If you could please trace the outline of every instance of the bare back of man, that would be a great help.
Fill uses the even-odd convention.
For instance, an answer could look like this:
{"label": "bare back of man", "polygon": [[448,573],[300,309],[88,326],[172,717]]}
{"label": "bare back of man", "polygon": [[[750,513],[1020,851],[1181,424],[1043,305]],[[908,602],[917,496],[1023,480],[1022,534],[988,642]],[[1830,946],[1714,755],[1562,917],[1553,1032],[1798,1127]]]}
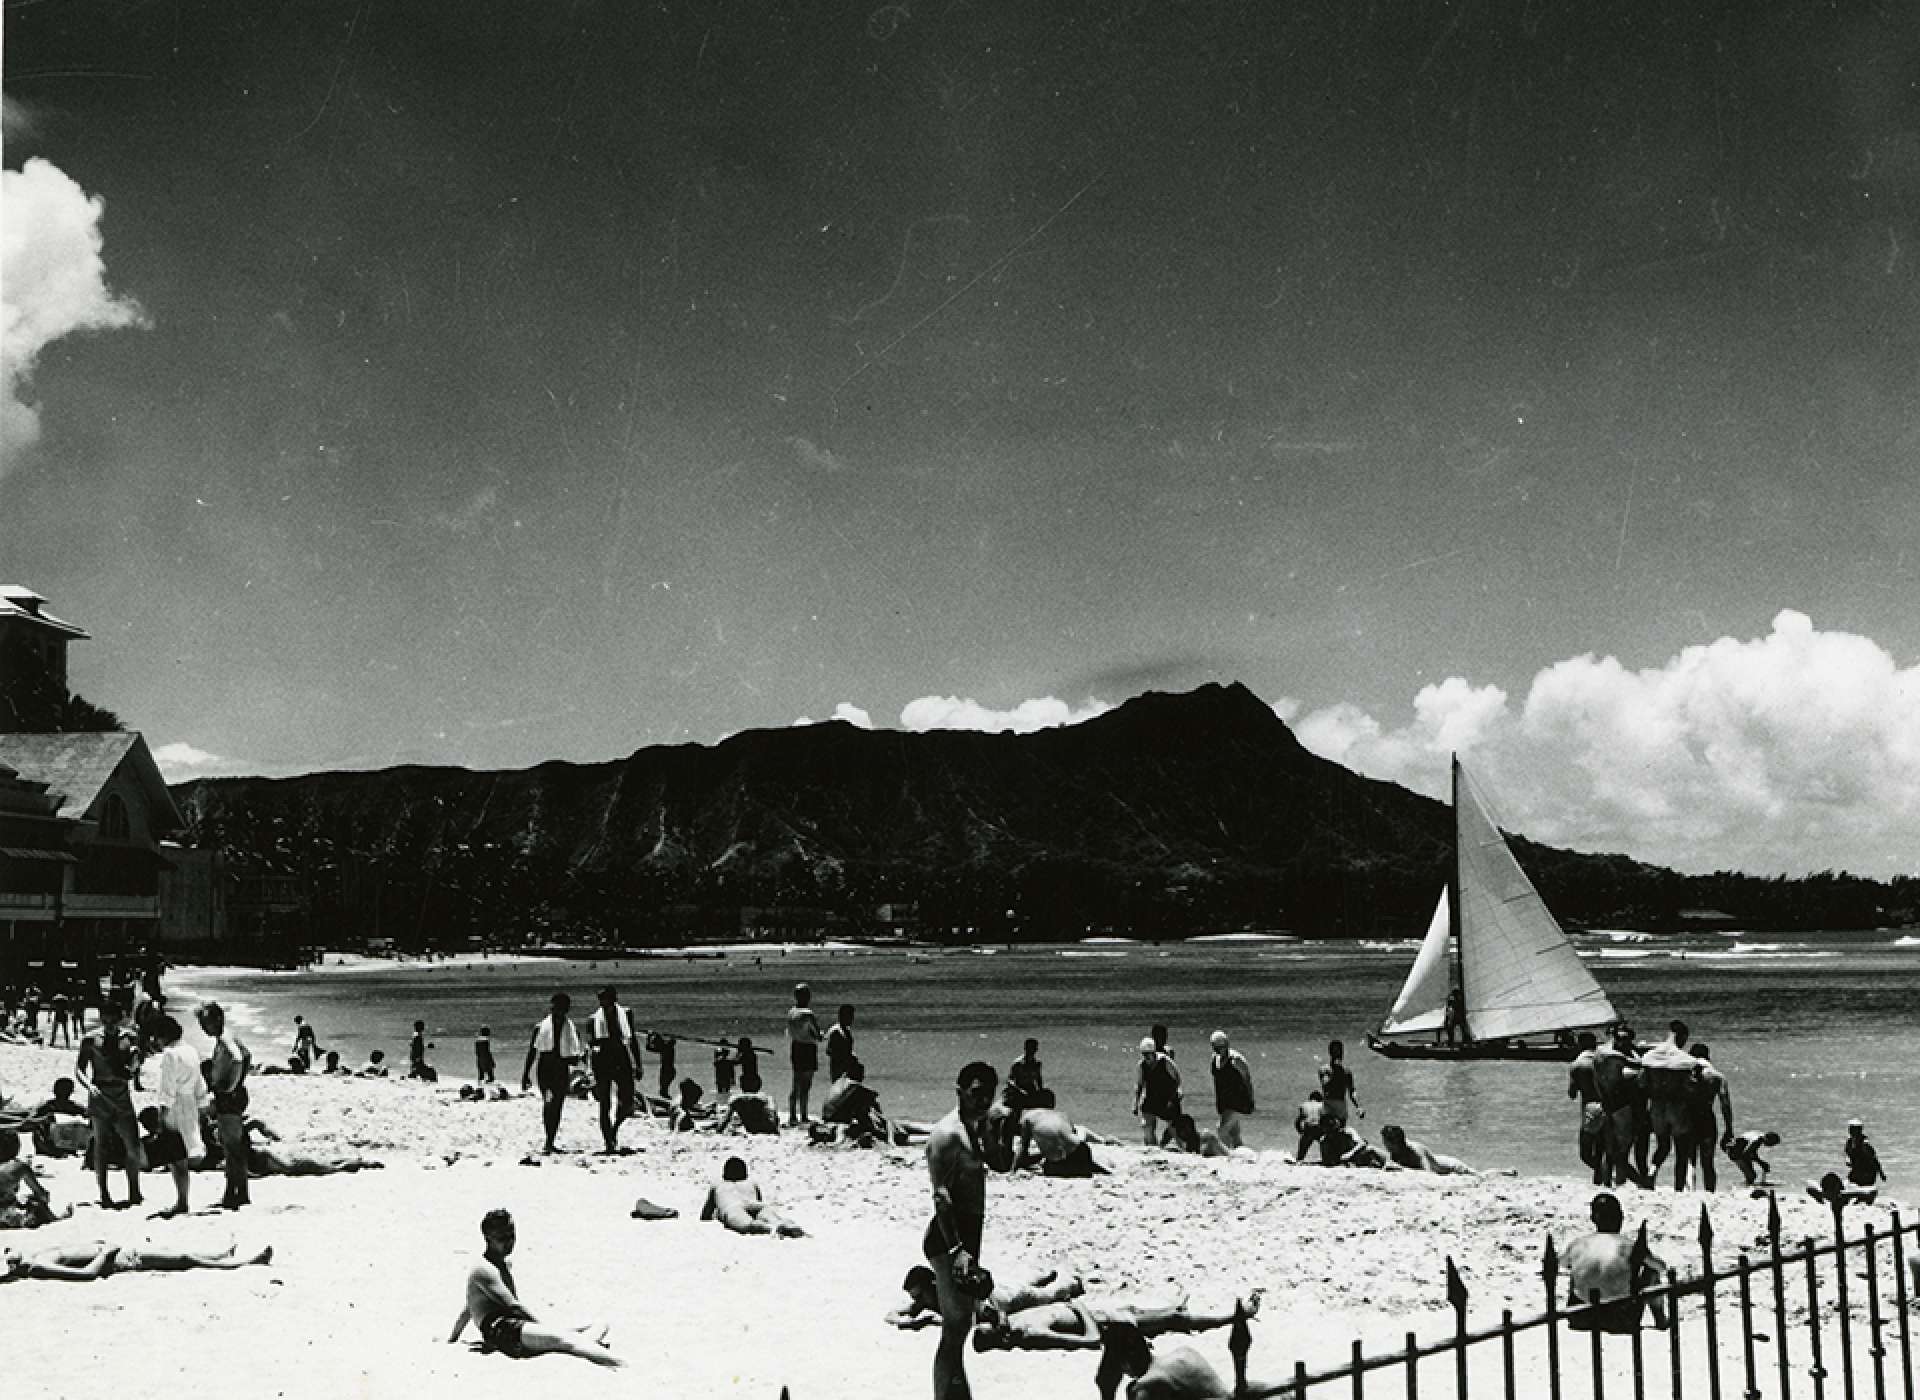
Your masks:
{"label": "bare back of man", "polygon": [[1568,1324],[1573,1330],[1628,1334],[1639,1331],[1642,1306],[1652,1309],[1657,1327],[1667,1326],[1665,1310],[1658,1299],[1642,1302],[1631,1297],[1637,1272],[1641,1288],[1656,1284],[1664,1269],[1662,1262],[1650,1253],[1635,1259],[1635,1242],[1617,1233],[1597,1232],[1572,1242],[1565,1257],[1570,1279],[1569,1306],[1577,1307],[1592,1303],[1597,1295],[1601,1308],[1571,1316]]}

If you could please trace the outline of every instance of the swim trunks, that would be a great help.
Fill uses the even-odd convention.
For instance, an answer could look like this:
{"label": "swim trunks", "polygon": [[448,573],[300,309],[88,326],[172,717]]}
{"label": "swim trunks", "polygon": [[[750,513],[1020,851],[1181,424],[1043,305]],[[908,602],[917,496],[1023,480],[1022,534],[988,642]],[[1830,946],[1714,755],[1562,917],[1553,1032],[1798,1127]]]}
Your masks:
{"label": "swim trunks", "polygon": [[816,1070],[818,1063],[818,1047],[813,1041],[791,1041],[791,1062],[793,1070],[797,1073],[813,1074]]}
{"label": "swim trunks", "polygon": [[531,1353],[526,1350],[522,1336],[524,1325],[529,1319],[522,1314],[510,1311],[502,1311],[491,1316],[479,1325],[485,1349],[517,1359],[528,1357]]}

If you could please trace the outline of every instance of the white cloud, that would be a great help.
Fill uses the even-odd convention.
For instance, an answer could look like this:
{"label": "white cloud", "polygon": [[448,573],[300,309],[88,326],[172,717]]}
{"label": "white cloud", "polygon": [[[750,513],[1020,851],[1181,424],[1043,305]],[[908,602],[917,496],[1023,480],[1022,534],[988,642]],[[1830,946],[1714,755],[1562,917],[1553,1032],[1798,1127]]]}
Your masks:
{"label": "white cloud", "polygon": [[870,729],[874,728],[870,713],[866,710],[851,703],[842,701],[837,705],[831,717],[832,719],[846,722],[863,729]]}
{"label": "white cloud", "polygon": [[1412,722],[1391,729],[1357,706],[1343,703],[1314,710],[1296,726],[1303,745],[1360,771],[1440,796],[1449,752],[1465,754],[1492,792],[1504,823],[1539,840],[1590,850],[1614,850],[1685,869],[1731,868],[1763,873],[1841,868],[1881,875],[1912,872],[1920,858],[1920,664],[1903,668],[1870,637],[1817,629],[1805,614],[1785,609],[1765,637],[1744,640],[1728,637],[1684,649],[1660,665],[1632,671],[1614,657],[1577,656],[1539,671],[1517,713],[1499,689],[1453,678],[1416,695]]}
{"label": "white cloud", "polygon": [[257,766],[224,757],[199,748],[185,741],[176,741],[153,748],[152,754],[164,780],[171,784],[181,783],[201,778],[235,775],[260,771]]}
{"label": "white cloud", "polygon": [[23,397],[38,357],[47,345],[75,331],[146,325],[146,318],[137,303],[115,296],[107,289],[100,222],[105,204],[52,164],[36,157],[20,171],[0,171],[0,204],[7,212],[0,224],[0,376],[4,376],[4,394],[0,398],[0,468],[39,438],[38,410]]}
{"label": "white cloud", "polygon": [[968,698],[927,695],[909,702],[901,711],[900,724],[909,731],[956,730],[1026,733],[1048,728],[1078,723],[1106,712],[1111,706],[1094,699],[1077,709],[1052,696],[1024,700],[1010,709],[995,710]]}

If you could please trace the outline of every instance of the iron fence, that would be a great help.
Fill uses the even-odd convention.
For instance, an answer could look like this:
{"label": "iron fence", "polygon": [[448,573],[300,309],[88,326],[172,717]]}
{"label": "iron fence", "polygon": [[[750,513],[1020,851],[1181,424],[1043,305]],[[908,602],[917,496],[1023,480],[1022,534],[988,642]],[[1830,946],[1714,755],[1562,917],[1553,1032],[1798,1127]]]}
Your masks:
{"label": "iron fence", "polygon": [[[1649,1338],[1636,1323],[1623,1334],[1599,1329],[1618,1316],[1620,1301],[1603,1302],[1596,1291],[1584,1305],[1561,1306],[1560,1257],[1550,1236],[1542,1254],[1545,1310],[1520,1320],[1504,1308],[1498,1326],[1468,1326],[1469,1290],[1450,1257],[1446,1264],[1447,1299],[1455,1317],[1451,1335],[1423,1342],[1410,1330],[1399,1348],[1371,1352],[1356,1338],[1346,1363],[1314,1371],[1297,1359],[1289,1378],[1264,1382],[1248,1380],[1253,1331],[1244,1312],[1237,1315],[1228,1341],[1235,1373],[1231,1395],[1238,1399],[1331,1397],[1340,1382],[1355,1400],[1365,1400],[1373,1376],[1375,1397],[1422,1395],[1423,1363],[1446,1359],[1454,1400],[1499,1393],[1510,1400],[1520,1397],[1515,1351],[1520,1338],[1544,1343],[1544,1379],[1530,1380],[1525,1394],[1604,1400],[1612,1392],[1644,1400],[1664,1370],[1669,1400],[1684,1400],[1689,1393],[1711,1400],[1825,1400],[1830,1393],[1846,1400],[1915,1400],[1916,1372],[1911,1317],[1920,1283],[1909,1284],[1909,1261],[1920,1256],[1920,1222],[1905,1224],[1896,1210],[1882,1231],[1869,1222],[1850,1237],[1841,1205],[1834,1206],[1832,1241],[1804,1238],[1796,1248],[1784,1248],[1778,1203],[1770,1200],[1765,1247],[1758,1259],[1744,1247],[1729,1266],[1716,1267],[1712,1218],[1703,1204],[1699,1221],[1700,1273],[1684,1281],[1670,1268],[1659,1286],[1643,1288],[1641,1263],[1648,1255],[1644,1224],[1634,1245],[1634,1286],[1626,1301],[1636,1315],[1654,1305],[1668,1311],[1662,1357],[1649,1355]],[[1109,1339],[1098,1375],[1099,1393],[1111,1400],[1123,1371],[1123,1359]],[[1793,1346],[1788,1308],[1803,1279],[1806,1302],[1803,1347]],[[1850,1270],[1864,1280],[1865,1347],[1857,1347]],[[1473,1364],[1497,1343],[1500,1380]],[[1722,1353],[1722,1311],[1738,1334],[1738,1349]],[[1621,1368],[1617,1347],[1627,1346],[1627,1380],[1610,1380]],[[1681,1324],[1683,1299],[1695,1310],[1692,1329]],[[1891,1274],[1891,1316],[1885,1306],[1883,1280]],[[1825,1343],[1836,1330],[1838,1344],[1831,1359]],[[1689,1356],[1688,1331],[1702,1334]],[[1832,1260],[1831,1278],[1823,1281],[1824,1260]],[[1444,1380],[1429,1393],[1445,1395]]]}

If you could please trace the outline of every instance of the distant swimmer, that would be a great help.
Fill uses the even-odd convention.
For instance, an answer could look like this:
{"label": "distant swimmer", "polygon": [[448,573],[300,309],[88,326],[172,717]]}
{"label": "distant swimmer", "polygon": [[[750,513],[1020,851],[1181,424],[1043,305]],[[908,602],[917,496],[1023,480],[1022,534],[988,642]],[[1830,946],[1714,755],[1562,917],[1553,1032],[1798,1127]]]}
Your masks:
{"label": "distant swimmer", "polygon": [[1219,1121],[1217,1130],[1219,1141],[1229,1150],[1242,1146],[1242,1119],[1255,1111],[1251,1067],[1243,1053],[1232,1048],[1228,1034],[1223,1030],[1215,1030],[1210,1037],[1211,1054],[1209,1063]]}
{"label": "distant swimmer", "polygon": [[[1084,1284],[1077,1276],[1052,1268],[1030,1270],[1013,1279],[997,1279],[990,1295],[980,1306],[992,1306],[1004,1314],[1074,1299],[1084,1293]],[[940,1324],[941,1316],[935,1276],[931,1268],[923,1264],[909,1268],[902,1285],[907,1302],[888,1313],[885,1320],[891,1325],[904,1331]]]}
{"label": "distant swimmer", "polygon": [[1403,1129],[1396,1125],[1387,1125],[1380,1131],[1389,1161],[1404,1169],[1423,1171],[1439,1175],[1475,1175],[1474,1169],[1458,1158],[1433,1152],[1424,1144],[1406,1137]]}
{"label": "distant swimmer", "polygon": [[1191,1305],[1184,1296],[1170,1301],[1117,1299],[1090,1302],[1082,1298],[1004,1313],[988,1304],[973,1329],[972,1338],[975,1351],[1101,1349],[1105,1332],[1117,1324],[1129,1324],[1146,1337],[1176,1333],[1189,1334],[1230,1327],[1238,1316],[1254,1317],[1259,1311],[1261,1293],[1257,1289],[1242,1298],[1211,1307]]}
{"label": "distant swimmer", "polygon": [[752,1180],[745,1161],[735,1155],[723,1163],[722,1179],[710,1188],[700,1214],[700,1220],[717,1220],[728,1230],[745,1235],[775,1235],[782,1238],[804,1237],[806,1231],[764,1198],[760,1185]]}
{"label": "distant swimmer", "polygon": [[[1621,1235],[1625,1215],[1617,1198],[1606,1191],[1595,1195],[1589,1212],[1596,1231],[1572,1242],[1564,1256],[1570,1279],[1569,1306],[1580,1310],[1567,1317],[1572,1330],[1627,1334],[1639,1331],[1642,1307],[1651,1311],[1656,1327],[1668,1327],[1668,1315],[1662,1298],[1637,1299],[1631,1296],[1635,1291],[1659,1286],[1667,1269],[1664,1262],[1645,1248],[1641,1238],[1630,1240]],[[1598,1297],[1599,1308],[1588,1307]]]}
{"label": "distant swimmer", "polygon": [[[1770,1179],[1771,1165],[1761,1154],[1763,1148],[1777,1147],[1782,1141],[1780,1134],[1773,1131],[1749,1131],[1738,1135],[1731,1135],[1721,1143],[1729,1158],[1741,1171],[1747,1185],[1764,1184]],[[1759,1167],[1759,1176],[1756,1180],[1755,1167]]]}
{"label": "distant swimmer", "polygon": [[485,1251],[473,1265],[467,1279],[465,1304],[447,1341],[457,1343],[469,1321],[476,1323],[484,1350],[518,1358],[550,1353],[572,1355],[610,1368],[626,1364],[606,1348],[607,1329],[597,1324],[567,1327],[540,1322],[520,1300],[509,1260],[517,1242],[517,1231],[511,1214],[503,1209],[490,1210],[481,1222]]}
{"label": "distant swimmer", "polygon": [[557,1151],[556,1138],[571,1085],[573,1069],[582,1056],[581,1042],[569,1016],[571,997],[563,992],[552,996],[549,1014],[537,1022],[531,1033],[521,1084],[523,1093],[532,1086],[537,1070],[545,1137],[544,1151],[550,1154]]}

